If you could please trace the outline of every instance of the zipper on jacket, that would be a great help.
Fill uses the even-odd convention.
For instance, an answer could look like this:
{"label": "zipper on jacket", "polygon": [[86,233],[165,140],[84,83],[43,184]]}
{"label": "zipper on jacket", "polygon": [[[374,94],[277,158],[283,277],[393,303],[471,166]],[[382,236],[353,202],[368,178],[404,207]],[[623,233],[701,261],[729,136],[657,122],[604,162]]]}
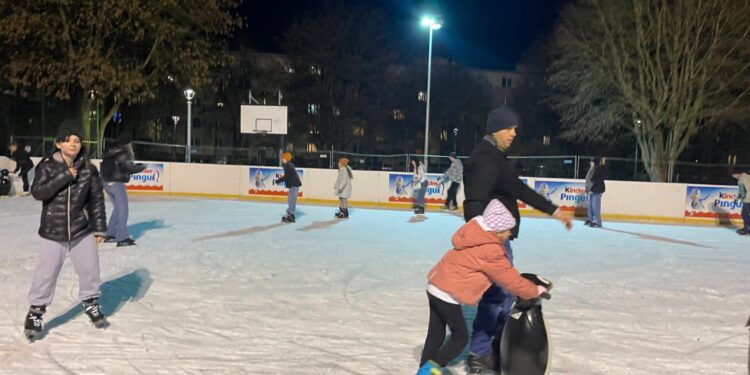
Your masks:
{"label": "zipper on jacket", "polygon": [[71,197],[71,186],[69,183],[67,191],[67,222],[68,238],[68,242],[71,241],[72,234],[70,233],[72,232],[71,227],[71,212],[70,214],[71,208],[71,203],[70,205]]}

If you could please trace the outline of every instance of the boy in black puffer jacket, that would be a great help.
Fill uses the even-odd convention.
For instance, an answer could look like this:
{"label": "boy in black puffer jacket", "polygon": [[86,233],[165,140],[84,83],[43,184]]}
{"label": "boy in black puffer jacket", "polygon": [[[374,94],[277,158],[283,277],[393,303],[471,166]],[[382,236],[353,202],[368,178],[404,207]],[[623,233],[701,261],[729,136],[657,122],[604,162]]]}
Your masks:
{"label": "boy in black puffer jacket", "polygon": [[41,161],[37,167],[34,181],[31,188],[32,197],[43,202],[39,232],[42,242],[31,287],[28,296],[30,307],[25,320],[25,335],[32,340],[42,329],[42,316],[53,299],[55,286],[66,255],[70,257],[79,278],[79,297],[84,306],[84,312],[97,327],[104,327],[107,323],[98,304],[101,283],[97,245],[104,240],[106,228],[106,215],[101,181],[97,170],[84,155],[81,144],[81,138],[74,132],[64,132],[57,139],[55,152]]}
{"label": "boy in black puffer jacket", "polygon": [[101,166],[101,175],[104,182],[104,188],[113,203],[113,210],[111,214],[107,229],[107,242],[112,241],[116,241],[118,247],[135,245],[135,241],[129,236],[127,225],[129,210],[129,204],[125,184],[129,182],[132,174],[139,173],[145,169],[145,165],[141,164],[135,164],[131,142],[129,138],[125,137],[121,137],[114,146],[110,147],[105,153]]}

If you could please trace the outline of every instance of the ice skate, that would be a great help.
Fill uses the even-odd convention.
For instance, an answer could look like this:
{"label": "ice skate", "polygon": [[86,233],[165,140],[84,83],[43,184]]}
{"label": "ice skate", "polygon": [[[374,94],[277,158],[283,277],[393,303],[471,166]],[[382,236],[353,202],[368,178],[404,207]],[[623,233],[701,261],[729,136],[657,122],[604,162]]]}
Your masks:
{"label": "ice skate", "polygon": [[340,209],[340,210],[336,215],[337,218],[342,219],[348,219],[349,215],[348,214],[348,209]]}
{"label": "ice skate", "polygon": [[31,306],[27,314],[25,319],[24,330],[24,334],[29,341],[31,341],[42,331],[43,327],[43,321],[42,316],[46,310],[46,306]]}
{"label": "ice skate", "polygon": [[443,374],[443,372],[440,367],[437,363],[431,360],[422,365],[417,372],[416,375],[439,375]]}
{"label": "ice skate", "polygon": [[84,311],[91,321],[93,325],[97,328],[105,328],[109,326],[109,324],[105,317],[102,313],[100,307],[98,298],[92,298],[83,301]]}
{"label": "ice skate", "polygon": [[287,223],[294,223],[295,221],[295,215],[291,214],[288,214],[283,217],[282,218],[282,222]]}
{"label": "ice skate", "polygon": [[497,368],[496,363],[497,360],[495,356],[491,355],[482,356],[478,356],[471,352],[467,357],[466,361],[467,369],[467,375],[492,374],[497,374],[497,371],[493,369]]}

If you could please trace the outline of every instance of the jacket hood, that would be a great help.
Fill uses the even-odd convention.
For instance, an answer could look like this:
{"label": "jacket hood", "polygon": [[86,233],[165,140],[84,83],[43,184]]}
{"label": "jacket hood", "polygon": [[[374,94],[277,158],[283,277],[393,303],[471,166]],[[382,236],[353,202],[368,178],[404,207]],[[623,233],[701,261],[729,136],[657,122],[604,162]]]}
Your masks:
{"label": "jacket hood", "polygon": [[119,145],[114,145],[112,146],[107,148],[105,152],[104,153],[104,157],[112,157],[124,151],[124,147]]}
{"label": "jacket hood", "polygon": [[499,244],[500,242],[498,238],[492,233],[485,230],[478,222],[478,218],[474,218],[459,228],[457,232],[452,237],[452,243],[455,250],[459,251],[468,248],[489,244]]}

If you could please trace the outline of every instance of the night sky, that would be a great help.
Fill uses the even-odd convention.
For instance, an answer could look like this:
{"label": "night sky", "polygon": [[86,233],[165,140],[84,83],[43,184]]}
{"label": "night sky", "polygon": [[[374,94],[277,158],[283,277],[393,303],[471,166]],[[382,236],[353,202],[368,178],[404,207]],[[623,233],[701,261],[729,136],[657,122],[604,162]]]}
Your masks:
{"label": "night sky", "polygon": [[[419,25],[419,19],[426,9],[435,9],[443,15],[444,27],[434,33],[435,56],[455,59],[462,64],[474,68],[512,69],[528,46],[538,38],[552,30],[560,7],[567,0],[455,0],[433,1],[405,0],[346,0],[345,3],[367,3],[385,12],[392,33],[391,37],[395,46],[400,51],[403,62],[426,56],[428,33],[427,29]],[[247,44],[262,52],[280,52],[279,42],[288,26],[298,19],[320,7],[324,0],[245,0],[241,8],[241,13],[246,19],[246,25],[238,37]]]}

